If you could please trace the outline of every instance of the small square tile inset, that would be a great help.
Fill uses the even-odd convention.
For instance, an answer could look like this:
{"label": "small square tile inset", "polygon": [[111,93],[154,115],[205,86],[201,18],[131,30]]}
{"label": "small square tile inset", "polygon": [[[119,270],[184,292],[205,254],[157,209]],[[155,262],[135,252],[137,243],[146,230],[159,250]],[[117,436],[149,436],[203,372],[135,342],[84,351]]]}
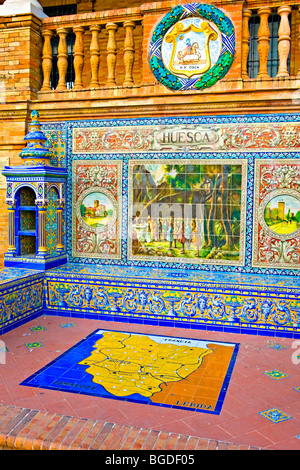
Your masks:
{"label": "small square tile inset", "polygon": [[33,342],[31,343],[26,343],[25,346],[29,349],[34,349],[42,347],[44,347],[43,343],[39,342]]}
{"label": "small square tile inset", "polygon": [[296,387],[292,389],[296,391],[299,392],[300,392],[300,387]]}
{"label": "small square tile inset", "polygon": [[74,323],[66,323],[65,324],[61,324],[59,325],[63,328],[74,327],[78,326]]}
{"label": "small square tile inset", "polygon": [[278,343],[272,342],[268,342],[267,347],[269,347],[269,348],[277,350],[288,349],[288,347]]}
{"label": "small square tile inset", "polygon": [[268,371],[264,372],[264,375],[266,375],[274,379],[280,379],[284,378],[289,377],[289,375],[284,373],[277,370],[272,370],[274,371]]}
{"label": "small square tile inset", "polygon": [[37,331],[45,331],[46,329],[45,327],[41,326],[36,326],[34,327],[30,327],[30,329],[32,332]]}
{"label": "small square tile inset", "polygon": [[275,408],[267,410],[258,413],[262,416],[266,418],[274,423],[276,423],[287,420],[292,418],[292,416],[288,415],[285,413]]}

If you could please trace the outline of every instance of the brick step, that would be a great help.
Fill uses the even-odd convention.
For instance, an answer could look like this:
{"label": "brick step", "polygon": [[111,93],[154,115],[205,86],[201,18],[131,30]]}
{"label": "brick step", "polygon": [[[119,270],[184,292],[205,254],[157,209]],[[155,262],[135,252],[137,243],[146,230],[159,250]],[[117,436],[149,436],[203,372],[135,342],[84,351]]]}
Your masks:
{"label": "brick step", "polygon": [[235,444],[180,434],[111,423],[88,419],[75,417],[11,406],[0,405],[0,450],[162,450],[166,451],[181,450],[260,450],[252,446]]}

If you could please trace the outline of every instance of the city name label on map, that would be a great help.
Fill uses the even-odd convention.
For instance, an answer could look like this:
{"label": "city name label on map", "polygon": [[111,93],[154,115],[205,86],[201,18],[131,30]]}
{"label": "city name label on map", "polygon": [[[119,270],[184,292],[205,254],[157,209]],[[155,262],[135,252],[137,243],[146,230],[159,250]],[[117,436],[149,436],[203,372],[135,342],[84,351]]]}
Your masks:
{"label": "city name label on map", "polygon": [[202,409],[209,410],[213,411],[215,409],[210,405],[209,405],[191,402],[185,402],[187,401],[180,402],[179,399],[176,403],[177,406],[184,407]]}

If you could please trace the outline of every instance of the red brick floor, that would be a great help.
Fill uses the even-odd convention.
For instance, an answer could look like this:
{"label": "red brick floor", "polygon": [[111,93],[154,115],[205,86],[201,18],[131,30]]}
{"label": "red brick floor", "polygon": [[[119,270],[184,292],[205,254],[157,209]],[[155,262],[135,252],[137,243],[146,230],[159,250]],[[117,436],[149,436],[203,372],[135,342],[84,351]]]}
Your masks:
{"label": "red brick floor", "polygon": [[[245,335],[155,326],[47,316],[42,316],[0,337],[8,349],[4,364],[0,364],[0,448],[29,449],[99,449],[145,450],[246,449],[269,449],[300,450],[300,392],[293,389],[300,386],[300,366],[294,358],[296,352],[300,347],[300,340],[251,335]],[[139,404],[123,401],[24,386],[18,384],[63,353],[98,328],[146,333],[240,343],[240,348],[220,416],[193,411]],[[258,413],[274,408],[278,409],[292,418],[275,424]],[[276,379],[266,376],[264,371],[279,370],[289,376],[281,379]],[[24,344],[41,341],[44,347],[29,350]],[[272,341],[287,347],[279,350],[268,347]],[[31,332],[32,326],[43,326],[47,330]],[[75,322],[75,327],[62,328],[60,324]]]}

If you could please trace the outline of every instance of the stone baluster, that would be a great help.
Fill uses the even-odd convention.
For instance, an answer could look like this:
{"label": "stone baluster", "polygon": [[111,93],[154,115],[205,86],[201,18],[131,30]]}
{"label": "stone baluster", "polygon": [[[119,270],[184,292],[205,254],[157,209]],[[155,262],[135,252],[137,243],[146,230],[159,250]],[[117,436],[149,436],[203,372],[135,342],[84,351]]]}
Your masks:
{"label": "stone baluster", "polygon": [[268,18],[271,13],[271,9],[268,7],[262,7],[258,10],[258,14],[260,17],[260,25],[258,31],[258,44],[257,48],[259,57],[259,70],[257,78],[268,78],[269,76],[267,68],[267,64],[269,51],[270,47],[270,32],[268,22]]}
{"label": "stone baluster", "polygon": [[74,58],[73,62],[75,74],[75,79],[73,89],[74,90],[83,88],[82,75],[84,63],[84,55],[83,40],[83,36],[85,29],[83,26],[78,25],[73,27],[73,31],[75,34],[74,54]]}
{"label": "stone baluster", "polygon": [[44,42],[42,56],[43,83],[42,86],[41,91],[50,91],[51,89],[50,79],[52,68],[52,52],[51,39],[54,35],[53,31],[48,29],[42,31],[42,34],[44,38]]}
{"label": "stone baluster", "polygon": [[113,23],[107,23],[106,28],[108,32],[107,55],[107,69],[108,67],[107,84],[109,86],[114,86],[116,85],[115,78],[116,56],[117,47],[116,44],[116,31],[118,27],[117,24]]}
{"label": "stone baluster", "polygon": [[125,78],[123,86],[131,86],[134,84],[133,77],[133,71],[134,57],[135,47],[133,34],[133,30],[135,27],[135,23],[129,20],[125,21],[123,25],[125,29],[124,53],[124,55]]}
{"label": "stone baluster", "polygon": [[291,6],[283,5],[278,8],[277,12],[280,17],[280,23],[278,33],[278,47],[279,65],[278,70],[277,77],[282,77],[289,76],[288,66],[287,63],[290,50],[291,37],[290,36],[291,31],[288,17],[292,10]]}
{"label": "stone baluster", "polygon": [[241,71],[241,75],[243,79],[245,79],[249,78],[247,71],[247,63],[249,51],[250,36],[249,29],[249,19],[250,19],[252,15],[252,11],[244,8],[243,13],[243,17],[242,38],[242,50]]}
{"label": "stone baluster", "polygon": [[99,38],[99,33],[101,29],[101,25],[91,25],[89,29],[92,35],[90,46],[90,53],[91,75],[91,81],[90,85],[92,89],[99,86],[98,74],[99,68],[100,55]]}
{"label": "stone baluster", "polygon": [[66,82],[66,77],[68,66],[68,53],[67,46],[66,37],[69,31],[66,27],[61,27],[57,29],[57,33],[59,37],[58,52],[58,59],[57,64],[59,75],[59,79],[58,84],[56,90],[59,91],[63,91],[67,89]]}

